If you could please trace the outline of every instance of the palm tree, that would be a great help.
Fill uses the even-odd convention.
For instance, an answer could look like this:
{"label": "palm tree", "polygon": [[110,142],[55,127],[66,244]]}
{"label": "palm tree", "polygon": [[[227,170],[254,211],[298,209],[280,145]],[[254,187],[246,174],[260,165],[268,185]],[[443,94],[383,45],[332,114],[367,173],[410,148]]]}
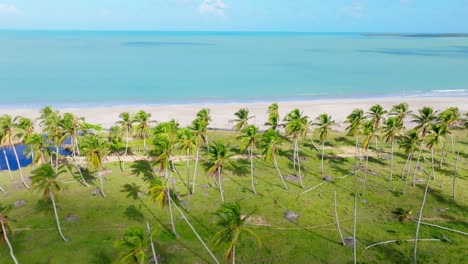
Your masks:
{"label": "palm tree", "polygon": [[108,143],[104,140],[93,134],[89,134],[83,138],[82,147],[82,151],[86,158],[87,163],[88,161],[88,166],[96,170],[96,172],[100,181],[100,187],[99,191],[103,197],[106,197],[104,190],[103,182],[101,173],[101,169],[103,169],[103,164],[102,159],[107,155],[108,151]]}
{"label": "palm tree", "polygon": [[160,171],[164,172],[165,179],[171,178],[171,173],[169,172],[175,169],[172,159],[173,153],[177,145],[178,137],[178,124],[174,119],[169,122],[161,123],[155,128],[153,144],[154,148],[149,154],[156,157],[155,162],[157,164],[160,166]]}
{"label": "palm tree", "polygon": [[151,114],[146,112],[142,110],[141,110],[136,113],[134,117],[134,121],[136,124],[135,132],[136,134],[135,136],[140,139],[143,139],[144,149],[146,152],[146,139],[150,136],[150,132],[151,128],[150,129],[150,124],[154,122],[150,120],[151,116]]}
{"label": "palm tree", "polygon": [[[421,139],[418,132],[414,129],[410,131],[407,134],[400,138],[399,142],[400,148],[404,149],[405,154],[407,157],[403,170],[402,174],[402,178],[404,177],[406,178],[405,182],[405,186],[406,188],[407,181],[407,177],[405,177],[405,171],[407,167],[408,169],[408,176],[411,172],[411,164],[412,158],[417,147],[420,143]],[[414,173],[412,183],[414,187],[415,185],[415,175]]]}
{"label": "palm tree", "polygon": [[288,113],[284,120],[286,122],[285,126],[285,130],[288,135],[292,138],[293,146],[293,168],[296,175],[296,162],[297,164],[298,172],[300,180],[301,185],[302,189],[304,186],[301,174],[301,170],[299,154],[299,147],[298,142],[299,138],[304,138],[307,134],[309,129],[308,126],[308,116],[304,116],[302,112],[298,109],[295,109]]}
{"label": "palm tree", "polygon": [[217,218],[217,225],[222,229],[215,234],[213,239],[214,241],[214,246],[218,247],[222,244],[229,244],[225,255],[227,260],[232,260],[233,264],[235,263],[236,249],[240,243],[242,238],[243,234],[248,234],[254,238],[255,238],[257,245],[261,247],[261,242],[259,237],[255,233],[249,229],[245,227],[245,222],[250,216],[253,212],[246,214],[245,215],[241,213],[241,206],[237,203],[223,203],[220,207],[215,213],[215,215]]}
{"label": "palm tree", "polygon": [[458,108],[456,107],[451,107],[447,109],[440,113],[439,118],[442,123],[446,125],[447,129],[447,131],[450,135],[451,139],[451,150],[454,155],[454,143],[452,130],[455,126],[457,123],[461,121],[461,116]]}
{"label": "palm tree", "polygon": [[[387,111],[383,109],[383,107],[379,104],[377,104],[370,107],[367,117],[373,122],[375,131],[378,131],[381,121],[384,121],[384,116],[387,112]],[[376,151],[379,151],[378,146],[378,137],[375,137]]]}
{"label": "palm tree", "polygon": [[394,116],[397,120],[403,124],[404,124],[404,120],[408,115],[412,113],[412,112],[413,111],[409,110],[409,106],[406,102],[393,106],[392,109],[390,111],[389,115]]}
{"label": "palm tree", "polygon": [[418,110],[419,114],[419,115],[412,114],[414,119],[410,122],[416,123],[417,124],[414,129],[415,129],[421,133],[421,140],[419,150],[419,152],[414,172],[414,178],[416,174],[418,166],[419,166],[419,161],[422,154],[423,146],[425,138],[427,133],[430,129],[437,118],[435,114],[436,114],[436,111],[432,110],[434,109],[430,107],[422,107],[424,108]]}
{"label": "palm tree", "polygon": [[10,255],[15,264],[19,263],[14,254],[13,248],[10,242],[8,237],[13,233],[13,229],[11,227],[9,223],[9,219],[7,215],[7,214],[11,208],[11,206],[2,206],[0,203],[0,222],[1,228],[0,233],[3,240],[4,240],[8,247],[10,252]]}
{"label": "palm tree", "polygon": [[202,124],[203,132],[203,133],[205,144],[209,146],[207,131],[207,129],[209,125],[212,120],[210,114],[210,110],[206,108],[204,108],[199,111],[196,116],[197,116],[196,119],[200,121],[200,124]]}
{"label": "palm tree", "polygon": [[180,129],[178,132],[179,140],[178,144],[178,148],[185,154],[186,158],[186,162],[187,180],[188,195],[192,194],[191,193],[190,182],[190,158],[194,151],[196,150],[198,137],[194,134],[190,127],[185,127],[187,128]]}
{"label": "palm tree", "polygon": [[426,144],[431,150],[431,155],[432,175],[432,176],[435,181],[434,160],[434,147],[438,145],[442,142],[446,142],[445,141],[444,135],[445,136],[447,132],[446,128],[448,127],[443,124],[434,124],[429,132],[429,133],[426,139],[427,143]]}
{"label": "palm tree", "polygon": [[208,157],[205,163],[203,164],[205,168],[208,175],[209,176],[217,177],[222,202],[224,202],[224,192],[222,188],[222,175],[223,169],[232,169],[234,166],[232,159],[233,154],[230,150],[230,148],[222,143],[216,141],[212,143],[208,152]]}
{"label": "palm tree", "polygon": [[[55,144],[55,156],[56,170],[58,167],[59,147],[63,140],[62,127],[61,123],[62,119],[58,110],[53,110],[51,106],[47,106],[40,110],[40,117],[38,118],[40,121],[40,126],[43,132],[47,133],[47,138],[49,142]],[[51,165],[52,163],[52,154],[51,156]]]}
{"label": "palm tree", "polygon": [[[142,264],[146,263],[146,251],[148,246],[147,244],[148,238],[144,236],[144,231],[138,227],[129,227],[124,233],[122,238],[115,243],[116,247],[122,248],[122,256],[120,259],[121,262],[130,263]],[[156,258],[156,256],[153,257]]]}
{"label": "palm tree", "polygon": [[26,153],[27,157],[32,157],[33,164],[38,164],[40,160],[42,164],[46,163],[46,159],[45,157],[49,146],[48,145],[45,139],[42,135],[35,133],[26,138],[25,143],[28,147],[26,150]]}
{"label": "palm tree", "polygon": [[170,218],[172,230],[175,236],[178,237],[176,231],[174,222],[174,218],[172,210],[173,197],[171,197],[176,195],[170,190],[170,189],[167,185],[167,180],[165,184],[161,180],[157,179],[154,179],[150,184],[149,190],[148,193],[149,196],[152,201],[156,202],[159,208],[163,208],[164,206],[168,205],[169,210],[170,214]]}
{"label": "palm tree", "polygon": [[386,141],[391,143],[391,165],[389,181],[392,181],[393,177],[394,163],[394,148],[395,138],[400,135],[401,131],[403,128],[403,124],[399,118],[395,117],[389,117],[385,122],[384,133],[385,131],[384,138]]}
{"label": "palm tree", "polygon": [[355,155],[354,174],[356,173],[357,165],[357,158],[359,154],[359,135],[361,132],[362,124],[365,118],[363,109],[354,109],[352,113],[347,116],[346,119],[345,123],[349,123],[349,127],[346,127],[347,135],[350,136],[354,136],[355,138]]}
{"label": "palm tree", "polygon": [[[124,156],[126,159],[128,152],[128,148],[129,140],[132,134],[133,130],[133,126],[134,120],[133,115],[132,115],[128,112],[124,112],[119,115],[120,120],[115,123],[120,126],[122,135],[125,135],[126,143]],[[124,161],[123,163],[123,169],[124,167]]]}
{"label": "palm tree", "polygon": [[16,137],[15,126],[12,119],[10,115],[2,115],[4,116],[0,116],[0,135],[2,135],[0,143],[0,147],[5,146],[13,149],[14,154],[17,162],[18,169],[20,173],[20,177],[23,184],[29,190],[29,186],[26,182],[24,178],[19,159],[13,140]]}
{"label": "palm tree", "polygon": [[268,129],[277,130],[280,125],[280,120],[278,108],[278,104],[276,103],[272,103],[268,108],[268,121],[263,124],[268,127],[270,128]]}
{"label": "palm tree", "polygon": [[258,127],[257,127],[253,125],[248,125],[243,129],[241,134],[238,138],[240,139],[240,148],[242,152],[243,152],[247,151],[249,156],[250,161],[251,179],[252,189],[254,193],[255,194],[256,194],[254,178],[254,172],[253,155],[253,151],[257,146],[258,140],[259,138]]}
{"label": "palm tree", "polygon": [[365,153],[366,157],[365,166],[364,176],[363,189],[362,196],[364,196],[366,185],[367,174],[368,166],[368,159],[369,155],[368,153],[370,142],[374,136],[375,138],[376,136],[376,129],[375,124],[373,120],[370,120],[363,123],[363,133],[365,136],[363,143],[363,149],[365,149]]}
{"label": "palm tree", "polygon": [[66,243],[68,240],[62,233],[59,219],[55,202],[55,198],[58,192],[62,189],[58,180],[58,176],[64,172],[64,170],[56,170],[49,164],[47,163],[42,165],[32,172],[33,177],[31,177],[33,189],[42,192],[42,196],[43,200],[52,202],[53,207],[56,221],[59,234]]}
{"label": "palm tree", "polygon": [[16,126],[21,132],[21,141],[23,141],[29,137],[34,133],[34,123],[31,119],[21,116],[16,116],[13,121]]}
{"label": "palm tree", "polygon": [[286,190],[289,189],[285,182],[282,175],[278,165],[276,157],[281,145],[287,141],[277,130],[267,130],[262,136],[260,144],[262,149],[262,154],[265,160],[269,161],[273,160],[274,166]]}
{"label": "palm tree", "polygon": [[206,119],[204,119],[199,117],[194,120],[193,120],[191,128],[193,135],[194,133],[195,153],[196,153],[195,158],[195,162],[193,175],[192,192],[193,193],[195,193],[196,180],[198,164],[199,160],[199,156],[202,143],[207,143],[206,140],[206,135],[207,123]]}
{"label": "palm tree", "polygon": [[323,176],[324,174],[324,145],[329,133],[331,131],[331,127],[335,125],[335,122],[330,115],[325,114],[321,114],[316,118],[315,122],[311,123],[313,124],[311,125],[316,127],[314,131],[314,133],[318,135],[319,139],[322,144],[321,169],[321,172]]}
{"label": "palm tree", "polygon": [[239,131],[245,128],[248,124],[248,120],[252,118],[252,117],[249,116],[249,110],[246,108],[241,108],[235,113],[234,114],[236,118],[233,120],[231,121],[236,122],[233,128],[235,131]]}

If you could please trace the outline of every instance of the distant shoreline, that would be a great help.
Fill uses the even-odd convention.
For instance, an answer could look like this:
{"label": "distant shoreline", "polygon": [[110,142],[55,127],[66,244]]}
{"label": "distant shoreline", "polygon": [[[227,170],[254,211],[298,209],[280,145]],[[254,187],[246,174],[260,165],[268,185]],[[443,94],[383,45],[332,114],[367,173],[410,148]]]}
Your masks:
{"label": "distant shoreline", "polygon": [[[382,97],[380,98],[329,99],[285,101],[277,100],[265,102],[231,102],[209,103],[176,104],[154,105],[122,105],[106,106],[84,107],[53,107],[63,112],[70,112],[85,118],[88,123],[100,124],[105,128],[111,127],[119,118],[119,114],[123,112],[129,112],[134,113],[140,110],[146,111],[152,114],[152,119],[160,122],[164,122],[173,119],[177,120],[181,126],[185,126],[190,125],[191,121],[195,118],[197,112],[203,108],[208,108],[211,112],[212,121],[209,127],[213,129],[231,129],[233,125],[231,121],[234,117],[234,113],[241,108],[248,108],[252,117],[251,123],[257,125],[261,129],[266,128],[262,125],[267,121],[267,109],[270,104],[274,102],[278,102],[281,119],[290,111],[297,108],[304,112],[312,120],[322,113],[330,114],[335,121],[340,125],[333,129],[343,131],[345,127],[343,123],[347,115],[355,108],[360,108],[366,111],[374,104],[381,104],[385,109],[389,110],[394,105],[405,102],[409,104],[410,109],[415,112],[426,105],[432,107],[436,110],[443,110],[449,107],[458,107],[461,113],[468,112],[468,97],[429,97],[425,98],[403,97]],[[39,115],[39,108],[22,107],[10,108],[5,108],[0,105],[0,114],[9,114],[13,116],[20,115],[30,118],[37,118]],[[408,122],[407,126],[412,126]]]}

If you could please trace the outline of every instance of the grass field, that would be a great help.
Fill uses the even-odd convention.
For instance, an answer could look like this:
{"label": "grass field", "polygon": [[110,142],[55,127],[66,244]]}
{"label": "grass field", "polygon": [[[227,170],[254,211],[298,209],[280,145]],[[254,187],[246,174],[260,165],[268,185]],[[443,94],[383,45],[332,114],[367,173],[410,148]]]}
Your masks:
{"label": "grass field", "polygon": [[[300,153],[306,159],[302,162],[305,188],[300,188],[299,182],[287,182],[289,189],[285,191],[272,163],[255,158],[255,173],[257,196],[251,192],[249,162],[246,158],[237,159],[238,164],[244,164],[245,171],[239,175],[226,171],[223,176],[226,201],[239,203],[245,213],[256,209],[247,225],[262,239],[262,247],[256,249],[254,240],[244,239],[237,250],[237,263],[353,263],[353,248],[341,244],[335,221],[333,197],[337,191],[338,215],[345,237],[352,237],[354,192],[357,187],[360,193],[362,187],[363,169],[353,176],[354,156],[353,139],[345,137],[344,133],[334,132],[326,146],[325,173],[333,177],[333,181],[324,183],[315,189],[298,197],[298,194],[322,182],[320,167],[320,152],[314,149],[309,141],[302,142]],[[211,258],[176,211],[176,228],[180,238],[176,239],[165,230],[170,229],[168,208],[159,208],[143,195],[142,200],[153,212],[153,217],[140,201],[129,198],[122,191],[122,184],[133,183],[141,185],[143,190],[147,191],[147,185],[142,178],[132,174],[129,163],[126,171],[121,171],[118,163],[106,163],[105,168],[112,171],[104,183],[107,197],[92,196],[93,187],[86,188],[75,180],[71,173],[60,176],[65,190],[59,194],[58,209],[64,233],[71,241],[63,243],[57,232],[52,209],[40,202],[41,194],[23,188],[16,171],[12,182],[6,171],[0,172],[0,184],[8,193],[0,193],[0,201],[3,206],[24,199],[28,204],[21,207],[14,207],[9,214],[15,232],[11,242],[20,263],[68,263],[116,263],[119,259],[119,249],[113,246],[127,227],[134,226],[144,227],[146,218],[155,230],[153,237],[156,242],[156,250],[161,256],[160,263],[212,263]],[[400,177],[406,157],[396,147],[394,180],[389,183],[390,161],[376,156],[375,151],[371,151],[365,196],[359,196],[357,215],[357,259],[359,263],[411,263],[413,255],[413,243],[400,241],[414,238],[417,218],[424,190],[425,182],[419,182],[415,188],[409,184],[405,193],[401,193],[405,183]],[[424,222],[468,232],[468,137],[466,129],[455,133],[455,152],[460,152],[456,190],[456,199],[452,199],[452,185],[455,163],[455,157],[447,143],[447,155],[444,165],[439,169],[440,148],[436,149],[435,165],[436,180],[431,181],[423,217]],[[200,166],[196,192],[187,203],[186,174],[185,162],[177,162],[177,168],[181,177],[174,173],[182,207],[190,207],[185,213],[205,241],[210,242],[217,228],[213,214],[221,203],[219,191],[212,186],[212,181]],[[444,241],[421,241],[418,246],[420,263],[468,263],[468,236],[430,226],[422,225],[419,238],[437,238]],[[293,175],[290,144],[285,144],[280,152],[279,165],[284,175]],[[239,151],[234,132],[210,131],[209,138],[229,142],[234,151]],[[0,263],[12,263],[6,245],[0,243]],[[399,221],[394,211],[398,208],[413,211],[407,221]],[[425,151],[421,163],[424,171],[431,172],[430,153]],[[283,215],[288,211],[294,211],[300,215],[296,221],[289,221]],[[366,250],[367,245],[386,240],[398,240],[398,242],[373,247]],[[218,259],[225,263],[223,248],[213,251]],[[381,151],[389,154],[390,146],[382,144]],[[138,140],[131,143],[134,149],[141,148]],[[426,179],[428,174],[420,172],[416,178]],[[95,178],[91,183],[98,185],[99,181]],[[30,169],[26,169],[26,175],[30,175]]]}

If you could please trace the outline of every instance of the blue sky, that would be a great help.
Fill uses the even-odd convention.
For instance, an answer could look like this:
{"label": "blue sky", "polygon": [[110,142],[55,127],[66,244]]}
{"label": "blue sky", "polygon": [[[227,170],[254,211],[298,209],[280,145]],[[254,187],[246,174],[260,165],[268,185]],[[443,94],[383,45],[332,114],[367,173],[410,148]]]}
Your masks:
{"label": "blue sky", "polygon": [[0,0],[0,29],[65,29],[98,30],[108,29],[117,30],[151,30],[250,31],[301,31],[324,32],[468,32],[468,0],[132,0],[81,0],[77,1],[63,0]]}

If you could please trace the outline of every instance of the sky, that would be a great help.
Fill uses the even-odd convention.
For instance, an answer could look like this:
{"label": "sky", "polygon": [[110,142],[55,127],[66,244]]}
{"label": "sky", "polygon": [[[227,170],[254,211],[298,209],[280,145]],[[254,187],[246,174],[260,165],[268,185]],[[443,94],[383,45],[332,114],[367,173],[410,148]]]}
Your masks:
{"label": "sky", "polygon": [[288,31],[311,32],[365,32],[424,33],[445,33],[449,32],[468,33],[468,0],[81,0],[77,1],[63,0],[0,0],[0,29],[84,30],[149,30],[172,31]]}

